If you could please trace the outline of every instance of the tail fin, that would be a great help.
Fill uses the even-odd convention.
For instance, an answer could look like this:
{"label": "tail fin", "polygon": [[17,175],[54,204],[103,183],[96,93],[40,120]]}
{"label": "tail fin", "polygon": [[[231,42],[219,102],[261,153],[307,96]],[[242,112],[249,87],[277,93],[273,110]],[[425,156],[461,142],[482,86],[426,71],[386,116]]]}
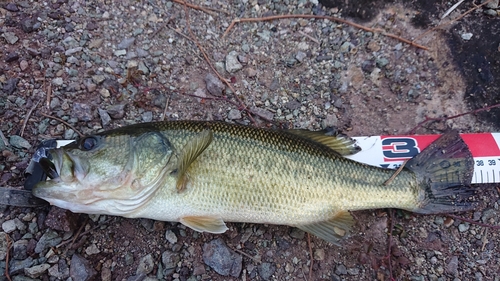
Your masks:
{"label": "tail fin", "polygon": [[417,175],[417,179],[422,189],[420,205],[413,212],[425,214],[448,213],[466,211],[474,208],[476,204],[466,200],[476,193],[474,189],[470,187],[474,165],[472,155],[467,145],[460,136],[457,131],[452,131],[443,135],[420,153],[406,163],[405,167],[411,170]]}

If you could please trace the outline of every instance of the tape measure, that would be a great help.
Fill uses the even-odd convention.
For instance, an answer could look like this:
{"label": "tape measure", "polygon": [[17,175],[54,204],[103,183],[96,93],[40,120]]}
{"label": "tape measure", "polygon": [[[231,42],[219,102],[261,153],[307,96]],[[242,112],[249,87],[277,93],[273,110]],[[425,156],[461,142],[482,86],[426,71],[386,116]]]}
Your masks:
{"label": "tape measure", "polygon": [[[396,169],[402,165],[404,161],[413,157],[437,139],[441,135],[414,135],[386,136],[359,137],[354,137],[358,145],[363,149],[358,153],[347,157],[347,158],[370,165],[386,168]],[[460,134],[471,151],[474,161],[474,174],[472,180],[472,184],[495,183],[500,183],[500,133],[479,133],[475,134]]]}

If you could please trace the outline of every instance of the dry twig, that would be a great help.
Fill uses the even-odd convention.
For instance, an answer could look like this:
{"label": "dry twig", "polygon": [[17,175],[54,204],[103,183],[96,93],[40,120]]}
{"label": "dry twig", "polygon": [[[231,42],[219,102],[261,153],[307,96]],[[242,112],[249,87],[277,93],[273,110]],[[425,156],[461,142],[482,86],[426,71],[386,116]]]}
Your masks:
{"label": "dry twig", "polygon": [[25,117],[23,123],[20,133],[21,138],[22,137],[26,126],[29,119],[29,118],[34,110],[38,105],[40,102],[39,100],[28,112]]}
{"label": "dry twig", "polygon": [[408,161],[409,160],[405,160],[401,165],[388,180],[383,183],[384,186],[386,186],[390,184],[396,177],[401,172]]}
{"label": "dry twig", "polygon": [[297,18],[320,19],[326,19],[332,21],[346,24],[354,27],[359,29],[374,33],[380,33],[385,36],[393,38],[403,42],[421,49],[428,50],[428,48],[424,46],[418,44],[413,41],[408,40],[396,35],[390,33],[386,33],[383,29],[367,27],[353,22],[336,17],[330,16],[312,15],[300,14],[298,15],[291,14],[287,15],[279,15],[257,18],[248,18],[234,19],[226,30],[223,36],[224,38],[233,27],[236,23],[247,22],[254,22],[269,21],[281,19],[292,18]]}
{"label": "dry twig", "polygon": [[7,280],[11,281],[11,278],[9,272],[9,262],[10,252],[12,245],[12,241],[10,238],[6,233],[5,235],[7,242],[7,246],[6,257],[5,263],[6,261],[5,272],[5,276],[7,279]]}
{"label": "dry twig", "polygon": [[212,11],[224,12],[223,11],[217,10],[212,8],[202,7],[192,4],[186,2],[182,0],[174,0],[172,1],[190,8],[202,11],[213,16],[217,16],[215,15],[217,14]]}
{"label": "dry twig", "polygon": [[49,115],[44,113],[39,113],[44,116],[58,121],[64,124],[72,129],[81,137],[85,136],[78,130],[73,126],[65,121],[57,117]]}

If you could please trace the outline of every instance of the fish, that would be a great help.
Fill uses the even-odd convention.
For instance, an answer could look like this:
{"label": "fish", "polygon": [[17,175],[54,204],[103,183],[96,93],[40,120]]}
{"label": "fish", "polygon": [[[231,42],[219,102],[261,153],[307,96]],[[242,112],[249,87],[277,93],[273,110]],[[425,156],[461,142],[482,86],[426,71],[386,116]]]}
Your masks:
{"label": "fish", "polygon": [[269,129],[212,121],[166,121],[130,125],[86,136],[64,147],[48,150],[48,157],[39,162],[51,179],[37,184],[33,189],[33,195],[59,207],[78,213],[96,214],[179,222],[198,232],[223,233],[228,229],[225,222],[238,222],[285,225],[299,228],[338,246],[349,233],[355,223],[351,211],[386,208],[397,208],[420,214],[434,214],[469,211],[477,205],[472,199],[476,189],[470,186],[474,162],[468,148],[456,130],[446,133],[409,161],[398,172],[353,161],[345,157],[361,150],[353,139],[329,129],[318,131]]}

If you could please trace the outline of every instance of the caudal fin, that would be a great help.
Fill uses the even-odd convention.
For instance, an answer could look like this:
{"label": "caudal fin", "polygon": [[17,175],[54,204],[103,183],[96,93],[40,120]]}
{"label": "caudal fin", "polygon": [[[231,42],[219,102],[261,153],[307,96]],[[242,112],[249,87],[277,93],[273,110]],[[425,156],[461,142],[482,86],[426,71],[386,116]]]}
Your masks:
{"label": "caudal fin", "polygon": [[475,193],[475,189],[470,187],[473,173],[474,162],[470,151],[467,145],[460,136],[457,131],[452,131],[443,135],[419,154],[407,162],[406,167],[416,173],[419,184],[422,189],[421,196],[421,200],[419,206],[413,211],[417,213],[428,214],[459,212],[473,209],[477,204],[468,200]]}

